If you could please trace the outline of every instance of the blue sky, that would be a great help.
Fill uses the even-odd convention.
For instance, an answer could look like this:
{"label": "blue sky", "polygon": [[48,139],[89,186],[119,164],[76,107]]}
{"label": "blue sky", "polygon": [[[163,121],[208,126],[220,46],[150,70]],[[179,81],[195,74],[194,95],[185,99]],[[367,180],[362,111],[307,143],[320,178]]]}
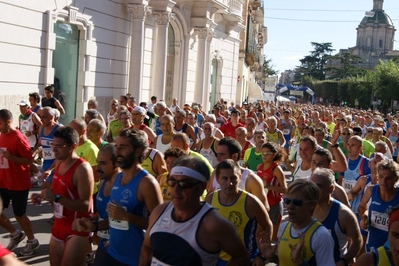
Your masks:
{"label": "blue sky", "polygon": [[[281,0],[264,0],[264,24],[268,29],[268,41],[264,48],[265,55],[272,60],[275,67],[280,73],[288,69],[292,69],[300,64],[299,60],[310,53],[313,49],[310,43],[315,42],[322,43],[331,41],[333,48],[337,50],[345,48],[356,46],[356,29],[366,12],[372,10],[373,6],[373,0]],[[385,0],[383,8],[393,21],[395,28],[396,28],[394,49],[399,50],[399,0]]]}

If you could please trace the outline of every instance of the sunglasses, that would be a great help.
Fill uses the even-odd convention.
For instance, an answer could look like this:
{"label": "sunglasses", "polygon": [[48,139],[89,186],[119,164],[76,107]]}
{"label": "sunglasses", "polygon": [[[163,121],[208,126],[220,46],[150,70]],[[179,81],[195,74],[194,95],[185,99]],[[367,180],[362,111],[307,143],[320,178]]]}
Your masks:
{"label": "sunglasses", "polygon": [[345,135],[343,136],[348,135],[352,135],[349,133],[342,133],[342,135]]}
{"label": "sunglasses", "polygon": [[167,184],[171,187],[175,187],[176,185],[180,188],[183,189],[187,189],[192,187],[198,184],[203,183],[201,182],[190,182],[185,179],[179,181],[172,178],[168,178],[170,179],[167,179]]}
{"label": "sunglasses", "polygon": [[300,199],[293,199],[287,198],[283,198],[283,202],[287,205],[290,205],[292,201],[292,203],[296,206],[299,207],[303,205],[305,203],[311,202],[309,201],[305,201],[305,202]]}
{"label": "sunglasses", "polygon": [[373,131],[367,131],[367,133],[373,133]]}
{"label": "sunglasses", "polygon": [[275,153],[271,152],[263,152],[260,154],[265,155],[272,155]]}

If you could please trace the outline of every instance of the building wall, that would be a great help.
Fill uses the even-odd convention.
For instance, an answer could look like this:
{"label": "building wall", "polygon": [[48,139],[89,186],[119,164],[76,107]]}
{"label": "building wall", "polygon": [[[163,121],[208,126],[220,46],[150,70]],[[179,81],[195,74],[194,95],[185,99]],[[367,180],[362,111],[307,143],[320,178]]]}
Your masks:
{"label": "building wall", "polygon": [[[71,101],[76,101],[76,117],[82,116],[86,108],[87,101],[92,98],[96,98],[99,103],[99,110],[104,116],[109,109],[109,100],[126,93],[128,88],[130,41],[136,36],[130,37],[131,26],[130,15],[126,6],[115,1],[97,1],[71,0],[57,1],[44,0],[40,1],[22,0],[12,2],[0,0],[0,49],[7,52],[0,53],[0,94],[0,108],[10,109],[15,115],[19,114],[17,103],[23,99],[27,99],[29,93],[35,91],[42,95],[44,86],[52,83],[54,75],[51,58],[52,52],[55,48],[55,35],[52,31],[54,22],[58,19],[57,15],[68,13],[65,9],[72,4],[77,8],[77,15],[89,25],[85,32],[81,31],[81,38],[79,50],[79,64],[78,91],[76,99],[67,99]],[[194,101],[198,43],[190,22],[190,9],[176,5],[171,12],[180,12],[171,24],[176,33],[176,72],[174,72],[174,88],[173,95],[179,99],[180,104],[186,102],[190,103]],[[214,52],[219,50],[218,59],[223,65],[220,75],[220,98],[236,101],[239,49],[240,41],[239,37],[240,29],[228,31],[224,25],[216,26],[206,55],[209,59],[207,65],[203,66],[206,70],[207,76],[204,91],[209,92],[210,76],[209,72]],[[158,77],[154,77],[154,38],[156,26],[152,14],[147,14],[144,25],[144,36],[141,98],[135,102],[150,101],[152,81]],[[132,95],[141,88],[133,88]],[[204,99],[208,99],[208,95],[204,95]]]}

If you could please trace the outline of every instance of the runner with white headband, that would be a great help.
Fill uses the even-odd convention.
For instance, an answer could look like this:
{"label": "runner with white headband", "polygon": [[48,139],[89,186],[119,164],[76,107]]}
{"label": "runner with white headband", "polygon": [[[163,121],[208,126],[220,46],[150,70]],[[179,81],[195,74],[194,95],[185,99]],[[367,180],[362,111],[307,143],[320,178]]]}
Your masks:
{"label": "runner with white headband", "polygon": [[207,203],[200,201],[200,197],[205,189],[210,175],[210,171],[204,162],[197,158],[189,156],[182,156],[175,160],[170,174],[168,178],[172,200],[171,202],[162,204],[155,208],[151,214],[149,224],[141,251],[139,265],[177,265],[183,263],[187,265],[217,265],[220,249],[232,256],[233,265],[249,265],[249,258],[243,243],[239,238],[237,233],[232,224],[223,218]]}

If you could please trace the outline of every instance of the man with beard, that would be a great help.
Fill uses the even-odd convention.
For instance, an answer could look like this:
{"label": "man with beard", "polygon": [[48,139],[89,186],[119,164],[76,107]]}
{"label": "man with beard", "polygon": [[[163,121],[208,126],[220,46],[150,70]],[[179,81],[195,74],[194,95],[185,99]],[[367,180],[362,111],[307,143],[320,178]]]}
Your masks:
{"label": "man with beard", "polygon": [[[96,171],[101,181],[99,185],[99,190],[96,198],[96,202],[98,214],[98,219],[92,221],[95,223],[104,220],[108,219],[107,207],[110,197],[112,188],[117,175],[119,174],[119,170],[116,164],[116,150],[114,144],[106,144],[100,148],[97,158],[97,167]],[[93,264],[96,265],[103,260],[103,258],[107,256],[107,250],[106,246],[109,239],[109,230],[102,230],[97,232],[97,238],[95,237],[92,241],[97,242],[98,246],[95,255],[95,259]],[[76,219],[72,225],[75,231],[78,229],[80,219]],[[89,223],[91,221],[87,218],[80,218]]]}
{"label": "man with beard", "polygon": [[81,219],[74,224],[79,231],[89,232],[109,229],[110,234],[108,247],[106,256],[96,265],[137,265],[139,260],[140,251],[144,238],[144,234],[143,230],[148,227],[148,216],[153,210],[157,206],[162,203],[162,197],[159,185],[156,179],[143,169],[140,164],[143,162],[148,146],[148,140],[147,136],[144,132],[133,129],[124,129],[120,133],[115,142],[116,152],[116,165],[122,169],[122,172],[117,175],[111,193],[107,209],[109,219],[104,220],[94,223],[87,219]]}

